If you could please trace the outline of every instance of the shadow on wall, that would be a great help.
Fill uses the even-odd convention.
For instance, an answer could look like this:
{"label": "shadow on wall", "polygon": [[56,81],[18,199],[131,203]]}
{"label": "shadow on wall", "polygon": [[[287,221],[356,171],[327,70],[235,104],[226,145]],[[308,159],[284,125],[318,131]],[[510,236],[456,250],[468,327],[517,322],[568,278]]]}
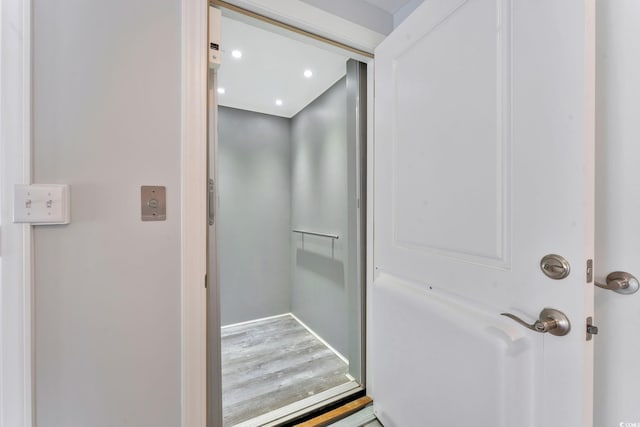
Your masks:
{"label": "shadow on wall", "polygon": [[301,268],[323,277],[332,283],[340,287],[345,287],[345,282],[344,265],[342,261],[302,249],[297,249],[296,254],[296,265]]}

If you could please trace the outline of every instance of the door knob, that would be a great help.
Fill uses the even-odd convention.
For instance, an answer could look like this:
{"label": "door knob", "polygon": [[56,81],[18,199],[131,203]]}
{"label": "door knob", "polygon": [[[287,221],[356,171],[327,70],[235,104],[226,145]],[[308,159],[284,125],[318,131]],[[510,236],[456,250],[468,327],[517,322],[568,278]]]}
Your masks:
{"label": "door knob", "polygon": [[508,317],[529,329],[541,333],[549,333],[556,336],[563,336],[568,334],[571,328],[570,322],[565,314],[558,310],[549,308],[545,308],[540,312],[539,319],[532,324],[528,323],[516,316],[510,313],[501,313],[501,315]]}
{"label": "door knob", "polygon": [[640,282],[632,275],[626,272],[615,271],[609,274],[606,278],[606,284],[595,281],[595,285],[603,289],[612,290],[617,293],[624,294],[632,294],[638,291],[640,287]]}

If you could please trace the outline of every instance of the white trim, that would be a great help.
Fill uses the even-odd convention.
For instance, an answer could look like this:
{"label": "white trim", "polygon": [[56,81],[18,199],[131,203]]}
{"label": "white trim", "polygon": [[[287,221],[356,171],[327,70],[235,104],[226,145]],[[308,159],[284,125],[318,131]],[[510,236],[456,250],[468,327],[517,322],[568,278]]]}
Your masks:
{"label": "white trim", "polygon": [[31,0],[1,0],[0,5],[0,100],[0,138],[2,142],[0,156],[0,208],[1,212],[0,285],[0,427],[33,427],[33,389],[32,276],[32,226],[12,223],[13,184],[31,184]]}
{"label": "white trim", "polygon": [[317,339],[328,348],[346,364],[349,365],[349,360],[345,357],[314,331],[297,317],[293,313],[289,313],[293,319],[297,321],[301,325]]}
{"label": "white trim", "polygon": [[206,382],[206,290],[204,286],[207,262],[206,249],[207,217],[206,213],[207,153],[207,25],[208,4],[200,0],[182,0],[181,45],[182,51],[181,86],[181,283],[182,319],[181,377],[182,427],[205,427],[207,415]]}

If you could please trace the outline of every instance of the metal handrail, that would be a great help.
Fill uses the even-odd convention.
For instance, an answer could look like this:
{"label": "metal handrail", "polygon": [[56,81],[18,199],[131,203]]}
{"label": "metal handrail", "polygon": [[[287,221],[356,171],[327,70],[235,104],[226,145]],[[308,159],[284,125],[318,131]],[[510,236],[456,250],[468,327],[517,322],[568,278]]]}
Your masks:
{"label": "metal handrail", "polygon": [[339,239],[339,235],[335,234],[320,233],[308,231],[296,229],[293,229],[292,232],[297,233],[317,236],[330,238],[333,239]]}

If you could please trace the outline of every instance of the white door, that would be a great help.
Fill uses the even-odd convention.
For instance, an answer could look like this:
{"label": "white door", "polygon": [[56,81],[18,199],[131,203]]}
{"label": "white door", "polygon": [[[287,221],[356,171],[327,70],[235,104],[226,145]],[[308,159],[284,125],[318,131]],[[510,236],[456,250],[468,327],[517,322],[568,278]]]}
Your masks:
{"label": "white door", "polygon": [[[596,201],[596,240],[595,279],[603,283],[611,272],[622,270],[640,278],[640,188],[640,183],[635,171],[640,163],[640,123],[638,119],[638,101],[640,95],[640,4],[637,0],[619,0],[597,2],[598,44],[597,68]],[[638,395],[638,386],[640,382],[640,335],[637,330],[640,323],[640,291],[634,294],[621,294],[609,290],[595,289],[595,318],[601,332],[595,340],[595,395],[594,426],[640,426],[640,399]]]}
{"label": "white door", "polygon": [[[592,368],[593,340],[587,341],[586,318],[593,315],[593,284],[588,282],[587,261],[593,258],[594,0],[427,0],[375,50],[374,259],[371,350],[372,392],[378,417],[386,427],[455,426],[502,427],[586,427],[592,424]],[[568,317],[572,329],[563,337],[531,330],[500,313],[511,313],[532,324],[544,308],[558,309]],[[556,280],[546,276],[541,269],[541,259],[548,254],[560,254],[571,265],[568,277]]]}

